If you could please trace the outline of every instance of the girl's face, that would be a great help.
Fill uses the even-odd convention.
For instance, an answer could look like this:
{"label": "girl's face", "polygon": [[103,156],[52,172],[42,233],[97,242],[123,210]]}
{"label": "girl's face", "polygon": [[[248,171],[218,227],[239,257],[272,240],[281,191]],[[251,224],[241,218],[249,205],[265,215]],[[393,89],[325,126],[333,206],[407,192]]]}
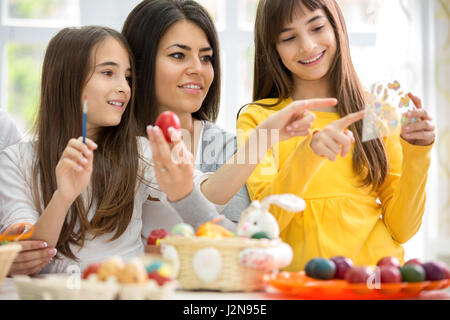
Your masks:
{"label": "girl's face", "polygon": [[120,122],[124,112],[130,99],[131,91],[129,81],[131,74],[131,70],[129,56],[126,50],[121,43],[112,37],[109,37],[94,47],[91,58],[93,63],[93,70],[91,75],[82,91],[82,106],[84,97],[87,97],[88,104],[87,123],[87,127],[88,133],[102,127],[117,126]]}
{"label": "girl's face", "polygon": [[292,73],[294,80],[305,80],[310,81],[319,80],[326,76],[330,69],[334,59],[337,49],[336,39],[334,31],[323,9],[319,9],[314,11],[310,11],[303,6],[294,10],[293,20],[285,26],[279,36],[276,47],[283,63]]}
{"label": "girl's face", "polygon": [[193,113],[199,110],[206,96],[214,78],[214,72],[212,61],[213,51],[205,33],[202,29],[195,24],[189,21],[183,20],[173,25],[162,38],[158,47],[156,60],[155,83],[156,96],[158,107],[160,112],[169,110],[178,114],[189,113]]}

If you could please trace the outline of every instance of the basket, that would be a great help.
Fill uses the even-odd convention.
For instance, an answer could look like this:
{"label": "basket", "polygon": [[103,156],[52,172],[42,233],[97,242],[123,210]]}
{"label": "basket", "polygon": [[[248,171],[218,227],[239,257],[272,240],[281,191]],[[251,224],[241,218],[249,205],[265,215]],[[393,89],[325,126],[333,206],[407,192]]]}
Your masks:
{"label": "basket", "polygon": [[[244,238],[222,238],[216,239],[197,237],[170,236],[162,240],[163,254],[170,247],[176,248],[180,265],[178,277],[178,281],[182,288],[186,290],[210,290],[230,292],[237,291],[249,292],[263,290],[265,285],[261,280],[262,275],[266,274],[268,270],[260,270],[241,266],[239,256],[242,251],[249,248],[275,248],[281,244],[281,240],[260,240]],[[214,249],[220,254],[221,266],[216,278],[210,281],[205,281],[200,278],[198,273],[195,269],[193,261],[197,253],[203,249]]]}
{"label": "basket", "polygon": [[10,269],[13,262],[17,255],[21,250],[21,245],[17,244],[10,243],[10,244],[0,246],[0,286],[1,286]]}

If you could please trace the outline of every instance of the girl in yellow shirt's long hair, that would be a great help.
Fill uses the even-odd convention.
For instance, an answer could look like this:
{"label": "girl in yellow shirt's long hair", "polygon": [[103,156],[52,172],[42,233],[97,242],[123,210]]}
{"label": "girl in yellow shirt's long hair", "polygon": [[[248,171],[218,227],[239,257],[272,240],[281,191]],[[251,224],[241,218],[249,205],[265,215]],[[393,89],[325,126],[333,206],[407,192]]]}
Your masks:
{"label": "girl in yellow shirt's long hair", "polygon": [[301,270],[311,258],[320,256],[328,258],[337,255],[347,256],[357,264],[375,264],[383,256],[393,256],[404,262],[404,250],[401,244],[409,240],[420,228],[425,206],[425,188],[430,160],[430,151],[435,139],[435,129],[430,117],[417,97],[410,95],[417,109],[407,116],[421,120],[416,123],[402,128],[401,136],[392,136],[387,139],[378,139],[363,143],[361,139],[363,110],[365,105],[365,94],[351,61],[348,37],[342,12],[335,0],[260,0],[255,25],[255,61],[253,98],[256,102],[248,107],[238,118],[239,143],[243,143],[248,133],[267,117],[282,109],[294,100],[327,97],[335,97],[339,100],[337,106],[313,109],[316,119],[313,125],[313,133],[307,137],[297,137],[281,143],[271,150],[246,183],[251,199],[261,199],[272,194],[293,193],[303,197],[307,203],[307,210],[301,214],[293,214],[274,207],[272,211],[279,222],[282,238],[292,246],[294,251],[294,260],[288,270]]}

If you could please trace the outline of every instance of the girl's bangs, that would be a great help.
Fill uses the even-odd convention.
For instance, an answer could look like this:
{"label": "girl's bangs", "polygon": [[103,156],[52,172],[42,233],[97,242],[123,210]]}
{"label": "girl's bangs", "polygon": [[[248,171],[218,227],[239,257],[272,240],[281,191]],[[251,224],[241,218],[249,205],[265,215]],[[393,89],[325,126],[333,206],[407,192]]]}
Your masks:
{"label": "girl's bangs", "polygon": [[286,25],[291,23],[294,19],[294,15],[297,9],[303,14],[305,14],[304,9],[305,8],[310,11],[314,11],[326,7],[326,4],[324,0],[282,0],[278,2],[278,8],[273,8],[274,10],[270,10],[274,15],[267,21],[274,21],[269,30],[272,29],[272,39],[276,44],[278,37]]}

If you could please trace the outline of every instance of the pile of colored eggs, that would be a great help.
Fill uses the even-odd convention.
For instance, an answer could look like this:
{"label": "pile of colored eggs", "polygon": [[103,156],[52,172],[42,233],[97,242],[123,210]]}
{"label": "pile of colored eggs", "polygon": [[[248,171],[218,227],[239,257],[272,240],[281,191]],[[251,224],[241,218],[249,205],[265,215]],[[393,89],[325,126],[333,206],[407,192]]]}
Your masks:
{"label": "pile of colored eggs", "polygon": [[150,279],[157,282],[159,286],[163,286],[167,282],[172,281],[172,270],[170,266],[161,261],[153,261],[145,265],[139,257],[128,263],[124,263],[120,257],[113,257],[108,259],[103,263],[95,263],[88,266],[83,272],[82,279],[88,279],[95,275],[98,281],[106,281],[111,278],[115,278],[120,284],[128,284],[145,285]]}
{"label": "pile of colored eggs", "polygon": [[381,283],[419,282],[426,281],[436,281],[450,279],[450,274],[448,266],[441,262],[431,262],[423,263],[416,259],[412,259],[406,262],[404,266],[400,266],[400,262],[395,257],[385,257],[379,260],[375,267],[363,266],[353,266],[353,262],[349,259],[341,256],[337,256],[330,259],[318,258],[313,259],[308,262],[305,268],[305,272],[308,277],[323,280],[340,279],[344,279],[350,283],[365,283],[372,277],[378,277]]}

